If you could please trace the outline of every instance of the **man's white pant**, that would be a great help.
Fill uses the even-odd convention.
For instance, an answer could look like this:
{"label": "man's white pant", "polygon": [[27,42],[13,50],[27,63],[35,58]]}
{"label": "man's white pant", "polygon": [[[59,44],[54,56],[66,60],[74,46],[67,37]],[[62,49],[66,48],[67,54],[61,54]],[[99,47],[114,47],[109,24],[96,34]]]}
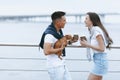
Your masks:
{"label": "man's white pant", "polygon": [[50,80],[72,80],[68,70],[66,66],[64,65],[56,67],[52,68],[50,68],[49,67],[48,72],[50,76]]}

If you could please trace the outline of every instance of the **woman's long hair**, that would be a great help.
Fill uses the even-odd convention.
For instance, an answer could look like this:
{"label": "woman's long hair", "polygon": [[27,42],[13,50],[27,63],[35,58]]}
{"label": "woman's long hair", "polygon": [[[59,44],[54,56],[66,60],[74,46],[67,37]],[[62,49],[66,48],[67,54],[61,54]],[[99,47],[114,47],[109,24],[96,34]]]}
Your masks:
{"label": "woman's long hair", "polygon": [[108,42],[108,45],[106,47],[110,49],[110,45],[114,42],[113,41],[110,37],[107,31],[101,22],[100,18],[99,18],[98,14],[97,14],[93,12],[88,12],[87,15],[89,15],[91,22],[92,20],[93,26],[97,26],[101,28],[105,35]]}

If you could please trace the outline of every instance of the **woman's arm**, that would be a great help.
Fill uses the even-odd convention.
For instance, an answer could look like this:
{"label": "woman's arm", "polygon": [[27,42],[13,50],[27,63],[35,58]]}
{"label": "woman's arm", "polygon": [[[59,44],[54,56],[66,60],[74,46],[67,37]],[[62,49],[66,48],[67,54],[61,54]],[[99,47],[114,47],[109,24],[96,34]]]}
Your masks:
{"label": "woman's arm", "polygon": [[88,43],[87,44],[87,40],[86,42],[85,40],[80,42],[82,46],[88,47],[101,52],[104,52],[105,48],[104,42],[102,37],[103,36],[100,35],[96,36],[96,38],[98,42],[98,46],[94,46]]}

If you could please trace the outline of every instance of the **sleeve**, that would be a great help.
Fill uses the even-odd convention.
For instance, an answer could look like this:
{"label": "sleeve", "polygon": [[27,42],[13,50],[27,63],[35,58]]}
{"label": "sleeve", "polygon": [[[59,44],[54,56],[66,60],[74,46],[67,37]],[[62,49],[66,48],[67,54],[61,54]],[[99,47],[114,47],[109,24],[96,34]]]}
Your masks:
{"label": "sleeve", "polygon": [[100,28],[96,28],[95,33],[95,37],[98,37],[96,36],[101,35],[104,41],[105,45],[107,45],[108,44],[104,35],[102,30]]}
{"label": "sleeve", "polygon": [[47,34],[46,33],[44,42],[47,43],[53,43],[54,42],[53,38],[54,39],[53,35],[49,34]]}
{"label": "sleeve", "polygon": [[97,35],[102,35],[102,33],[100,29],[98,28],[96,28],[94,32],[95,37],[99,36]]}

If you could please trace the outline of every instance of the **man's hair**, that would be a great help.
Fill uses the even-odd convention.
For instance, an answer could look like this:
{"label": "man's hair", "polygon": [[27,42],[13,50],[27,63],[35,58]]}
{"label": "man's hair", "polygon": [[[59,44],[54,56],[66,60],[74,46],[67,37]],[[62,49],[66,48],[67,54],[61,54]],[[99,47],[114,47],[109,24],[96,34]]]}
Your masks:
{"label": "man's hair", "polygon": [[55,12],[51,15],[52,22],[53,21],[57,19],[59,19],[67,13],[61,11],[57,11]]}

